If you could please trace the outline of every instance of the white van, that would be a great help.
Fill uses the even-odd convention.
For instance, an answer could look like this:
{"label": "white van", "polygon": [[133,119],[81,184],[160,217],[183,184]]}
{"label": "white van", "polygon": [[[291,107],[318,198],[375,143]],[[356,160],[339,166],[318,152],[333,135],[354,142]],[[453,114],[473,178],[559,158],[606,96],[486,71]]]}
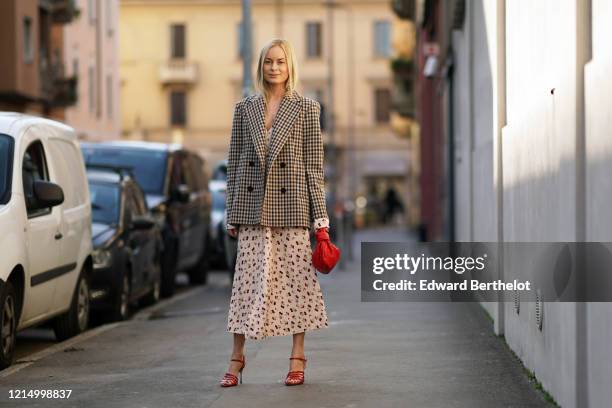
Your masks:
{"label": "white van", "polygon": [[0,112],[0,340],[0,369],[11,365],[17,331],[53,318],[53,326],[57,339],[63,340],[87,329],[89,321],[89,291],[88,276],[92,268],[91,209],[88,186],[82,155],[73,129],[58,122],[21,114]]}

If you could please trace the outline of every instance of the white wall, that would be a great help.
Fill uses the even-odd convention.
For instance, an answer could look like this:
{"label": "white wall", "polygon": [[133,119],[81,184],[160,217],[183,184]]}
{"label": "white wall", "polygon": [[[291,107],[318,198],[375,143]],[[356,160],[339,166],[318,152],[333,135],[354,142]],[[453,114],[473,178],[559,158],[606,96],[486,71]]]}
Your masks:
{"label": "white wall", "polygon": [[[458,240],[522,242],[575,241],[612,241],[612,181],[612,138],[610,134],[612,119],[610,67],[612,63],[612,50],[605,42],[611,36],[612,4],[605,0],[592,0],[592,31],[589,19],[588,1],[540,0],[535,2],[475,0],[469,2],[464,29],[453,33],[456,91],[454,99],[455,131],[456,230]],[[612,304],[544,303],[543,331],[536,328],[534,303],[523,303],[518,315],[511,303],[483,304],[496,321],[496,331],[503,333],[508,344],[562,407],[607,407],[612,396],[609,380],[612,376]],[[504,274],[508,276],[521,267],[515,259],[505,267]],[[591,53],[589,44],[592,32],[592,60],[581,70]],[[500,201],[496,197],[497,185],[501,188]]]}

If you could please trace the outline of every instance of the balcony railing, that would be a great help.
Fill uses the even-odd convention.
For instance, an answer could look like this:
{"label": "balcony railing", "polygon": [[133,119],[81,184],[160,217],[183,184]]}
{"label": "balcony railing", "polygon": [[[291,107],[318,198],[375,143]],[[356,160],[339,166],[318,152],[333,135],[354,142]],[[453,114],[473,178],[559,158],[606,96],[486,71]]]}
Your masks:
{"label": "balcony railing", "polygon": [[79,11],[75,4],[75,0],[39,0],[39,4],[49,12],[53,23],[64,24],[68,24],[73,20],[79,15]]}
{"label": "balcony railing", "polygon": [[393,9],[397,16],[402,19],[406,19],[415,20],[416,8],[415,0],[392,0],[392,5]]}
{"label": "balcony railing", "polygon": [[192,85],[198,82],[198,66],[197,62],[188,61],[186,60],[179,59],[175,60],[169,60],[161,64],[159,71],[160,80],[164,85],[175,84],[181,84]]}
{"label": "balcony railing", "polygon": [[41,94],[41,98],[44,104],[50,107],[66,107],[76,104],[78,97],[77,92],[78,78],[75,76],[69,77],[65,77],[62,63],[49,64],[43,59],[40,64]]}

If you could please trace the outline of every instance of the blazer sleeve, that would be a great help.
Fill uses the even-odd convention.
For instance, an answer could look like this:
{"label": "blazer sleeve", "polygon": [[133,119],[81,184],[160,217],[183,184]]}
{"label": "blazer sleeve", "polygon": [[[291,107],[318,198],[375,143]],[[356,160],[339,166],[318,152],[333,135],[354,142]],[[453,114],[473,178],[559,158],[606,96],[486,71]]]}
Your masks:
{"label": "blazer sleeve", "polygon": [[323,144],[320,126],[320,104],[315,101],[307,109],[304,126],[303,154],[305,167],[307,187],[309,195],[310,205],[310,221],[314,224],[315,220],[324,219],[328,219],[325,197],[323,163],[324,155]]}
{"label": "blazer sleeve", "polygon": [[[233,116],[231,135],[227,165],[226,203],[227,219],[230,219],[230,215],[232,214],[232,205],[237,188],[236,181],[236,174],[237,172],[241,149],[241,135],[242,117],[240,103],[236,103]],[[227,224],[226,228],[231,228],[232,224]]]}

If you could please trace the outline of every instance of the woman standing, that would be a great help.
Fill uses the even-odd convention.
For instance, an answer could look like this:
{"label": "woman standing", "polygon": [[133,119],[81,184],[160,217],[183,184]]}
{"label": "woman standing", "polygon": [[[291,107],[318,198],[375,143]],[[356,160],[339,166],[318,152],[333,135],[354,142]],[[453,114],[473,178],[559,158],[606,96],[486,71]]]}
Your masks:
{"label": "woman standing", "polygon": [[329,326],[320,285],[311,262],[310,229],[329,228],[329,223],[325,203],[323,168],[323,146],[319,123],[320,103],[297,93],[297,63],[293,49],[289,41],[277,39],[267,44],[261,51],[258,64],[256,88],[259,92],[240,101],[235,106],[229,152],[226,203],[229,235],[238,237],[238,251],[227,325],[227,330],[233,334],[234,344],[229,369],[221,381],[221,386],[236,386],[245,366],[244,348],[245,338],[262,339],[271,336],[293,335],[293,345],[289,360],[290,364],[285,385],[303,384],[306,359],[303,352],[305,331]]}

